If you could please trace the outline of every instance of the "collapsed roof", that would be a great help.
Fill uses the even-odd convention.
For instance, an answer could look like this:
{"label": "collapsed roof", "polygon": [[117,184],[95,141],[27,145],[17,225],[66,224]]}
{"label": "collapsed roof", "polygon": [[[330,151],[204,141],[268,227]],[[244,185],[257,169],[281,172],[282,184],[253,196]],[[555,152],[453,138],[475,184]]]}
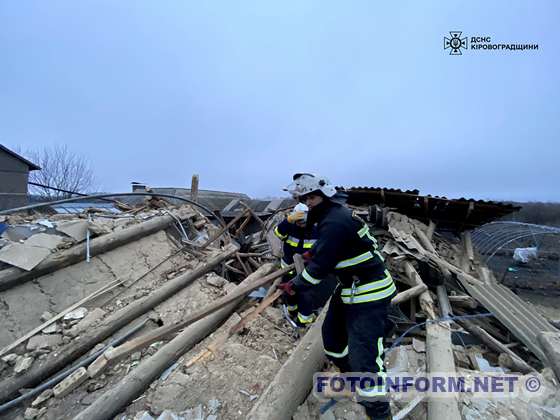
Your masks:
{"label": "collapsed roof", "polygon": [[[226,227],[193,206],[143,198],[135,207],[117,212],[90,208],[79,214],[18,214],[5,217],[0,257],[5,265],[0,268],[0,312],[7,328],[0,338],[1,380],[0,387],[0,414],[11,419],[23,414],[28,418],[114,418],[141,419],[157,418],[316,418],[324,402],[310,394],[312,373],[327,368],[320,338],[321,317],[308,331],[294,331],[282,314],[272,284],[284,271],[278,269],[279,246],[270,232],[290,203],[283,200],[265,206],[243,205],[244,197],[228,198],[230,215]],[[469,394],[457,394],[445,402],[427,399],[402,400],[393,396],[393,411],[423,419],[429,411],[431,418],[509,417],[549,416],[560,411],[557,383],[559,346],[552,345],[560,333],[548,319],[498,282],[473,249],[469,230],[457,237],[439,235],[439,226],[466,226],[463,218],[446,225],[443,218],[436,224],[405,215],[411,201],[400,193],[384,190],[383,217],[368,219],[401,292],[393,299],[397,328],[388,341],[387,360],[389,372],[434,372],[435,368],[468,375],[491,375],[500,372],[513,373],[521,380],[535,374],[542,383],[543,393],[485,403]],[[346,399],[330,408],[335,418],[362,418],[361,408]],[[359,202],[349,188],[349,203],[367,218],[373,201]],[[497,216],[501,208],[496,206],[483,217]],[[257,228],[247,229],[252,220]],[[9,259],[1,255],[7,248]]]}

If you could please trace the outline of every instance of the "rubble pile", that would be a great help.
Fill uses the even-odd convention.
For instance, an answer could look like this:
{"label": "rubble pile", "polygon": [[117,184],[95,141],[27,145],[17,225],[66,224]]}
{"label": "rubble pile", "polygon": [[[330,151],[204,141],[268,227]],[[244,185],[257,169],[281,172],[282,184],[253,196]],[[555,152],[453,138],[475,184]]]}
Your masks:
{"label": "rubble pile", "polygon": [[[334,371],[326,362],[320,339],[321,316],[308,330],[294,329],[283,315],[275,286],[282,274],[293,267],[280,269],[281,246],[271,231],[284,216],[282,210],[258,215],[248,204],[227,221],[215,216],[211,220],[192,205],[173,206],[160,199],[156,208],[143,207],[115,213],[93,210],[71,215],[3,215],[0,250],[0,312],[6,326],[0,340],[0,418],[15,419],[109,418],[124,419],[228,419],[232,418],[363,419],[362,408],[350,400],[339,401],[324,410],[329,401],[320,400],[311,393],[310,371]],[[394,418],[522,418],[560,418],[560,334],[534,307],[500,284],[478,256],[467,231],[450,234],[387,207],[361,206],[352,209],[367,221],[399,290],[393,301],[391,319],[395,325],[386,341],[385,363],[389,373],[425,374],[452,371],[467,377],[510,373],[519,377],[519,384],[538,377],[542,392],[489,401],[464,391],[445,399],[431,399],[421,395],[391,395]]]}

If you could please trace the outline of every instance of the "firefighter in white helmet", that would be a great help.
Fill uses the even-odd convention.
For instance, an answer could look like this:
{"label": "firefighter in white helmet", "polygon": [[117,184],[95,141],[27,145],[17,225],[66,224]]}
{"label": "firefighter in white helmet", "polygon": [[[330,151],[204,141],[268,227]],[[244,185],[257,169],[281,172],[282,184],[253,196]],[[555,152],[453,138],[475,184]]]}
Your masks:
{"label": "firefighter in white helmet", "polygon": [[396,294],[396,288],[392,278],[377,247],[377,243],[365,222],[336,200],[337,191],[327,178],[306,173],[295,175],[287,190],[296,196],[309,207],[308,224],[317,224],[318,236],[311,258],[304,271],[282,287],[289,294],[295,291],[300,295],[312,295],[312,290],[331,274],[335,274],[339,283],[333,294],[322,329],[324,350],[329,359],[343,372],[369,372],[377,375],[377,383],[356,389],[360,404],[364,406],[368,417],[374,419],[391,418],[390,407],[387,398],[384,379],[386,375],[383,363],[384,346],[383,341],[390,299]]}

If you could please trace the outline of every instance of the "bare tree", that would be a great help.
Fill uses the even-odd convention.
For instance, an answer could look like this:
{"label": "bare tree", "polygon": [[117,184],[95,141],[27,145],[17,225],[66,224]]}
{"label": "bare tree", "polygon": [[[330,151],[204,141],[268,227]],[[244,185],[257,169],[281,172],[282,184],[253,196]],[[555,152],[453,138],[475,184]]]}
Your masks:
{"label": "bare tree", "polygon": [[[66,146],[44,147],[41,151],[31,151],[27,153],[31,160],[43,169],[35,171],[29,173],[29,182],[44,185],[44,187],[38,186],[30,185],[30,190],[33,194],[37,194],[50,199],[55,199],[66,198],[72,196],[67,191],[81,193],[89,192],[92,187],[94,182],[93,171],[89,162],[86,158],[70,151]],[[59,191],[47,188],[46,186],[50,186],[64,191]]]}

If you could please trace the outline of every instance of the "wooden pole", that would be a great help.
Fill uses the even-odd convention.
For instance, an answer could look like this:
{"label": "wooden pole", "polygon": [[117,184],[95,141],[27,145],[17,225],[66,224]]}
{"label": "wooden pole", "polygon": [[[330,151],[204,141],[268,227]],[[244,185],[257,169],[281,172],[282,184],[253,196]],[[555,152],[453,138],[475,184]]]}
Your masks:
{"label": "wooden pole", "polygon": [[391,304],[396,305],[413,298],[423,293],[428,290],[427,286],[424,284],[418,284],[418,285],[399,293],[391,299]]}
{"label": "wooden pole", "polygon": [[0,402],[6,402],[22,388],[31,388],[37,385],[45,379],[62,369],[87,352],[93,347],[135,319],[144,314],[188,285],[198,278],[214,269],[220,263],[228,258],[238,250],[236,246],[229,246],[221,253],[210,259],[203,265],[191,271],[185,273],[170,280],[149,295],[132,303],[104,319],[98,326],[77,338],[71,344],[56,352],[51,352],[42,363],[35,363],[30,370],[19,376],[8,378],[0,382]]}
{"label": "wooden pole", "polygon": [[191,200],[195,202],[198,202],[199,187],[199,177],[196,173],[192,176],[191,183],[191,192],[190,190],[191,196]]}

